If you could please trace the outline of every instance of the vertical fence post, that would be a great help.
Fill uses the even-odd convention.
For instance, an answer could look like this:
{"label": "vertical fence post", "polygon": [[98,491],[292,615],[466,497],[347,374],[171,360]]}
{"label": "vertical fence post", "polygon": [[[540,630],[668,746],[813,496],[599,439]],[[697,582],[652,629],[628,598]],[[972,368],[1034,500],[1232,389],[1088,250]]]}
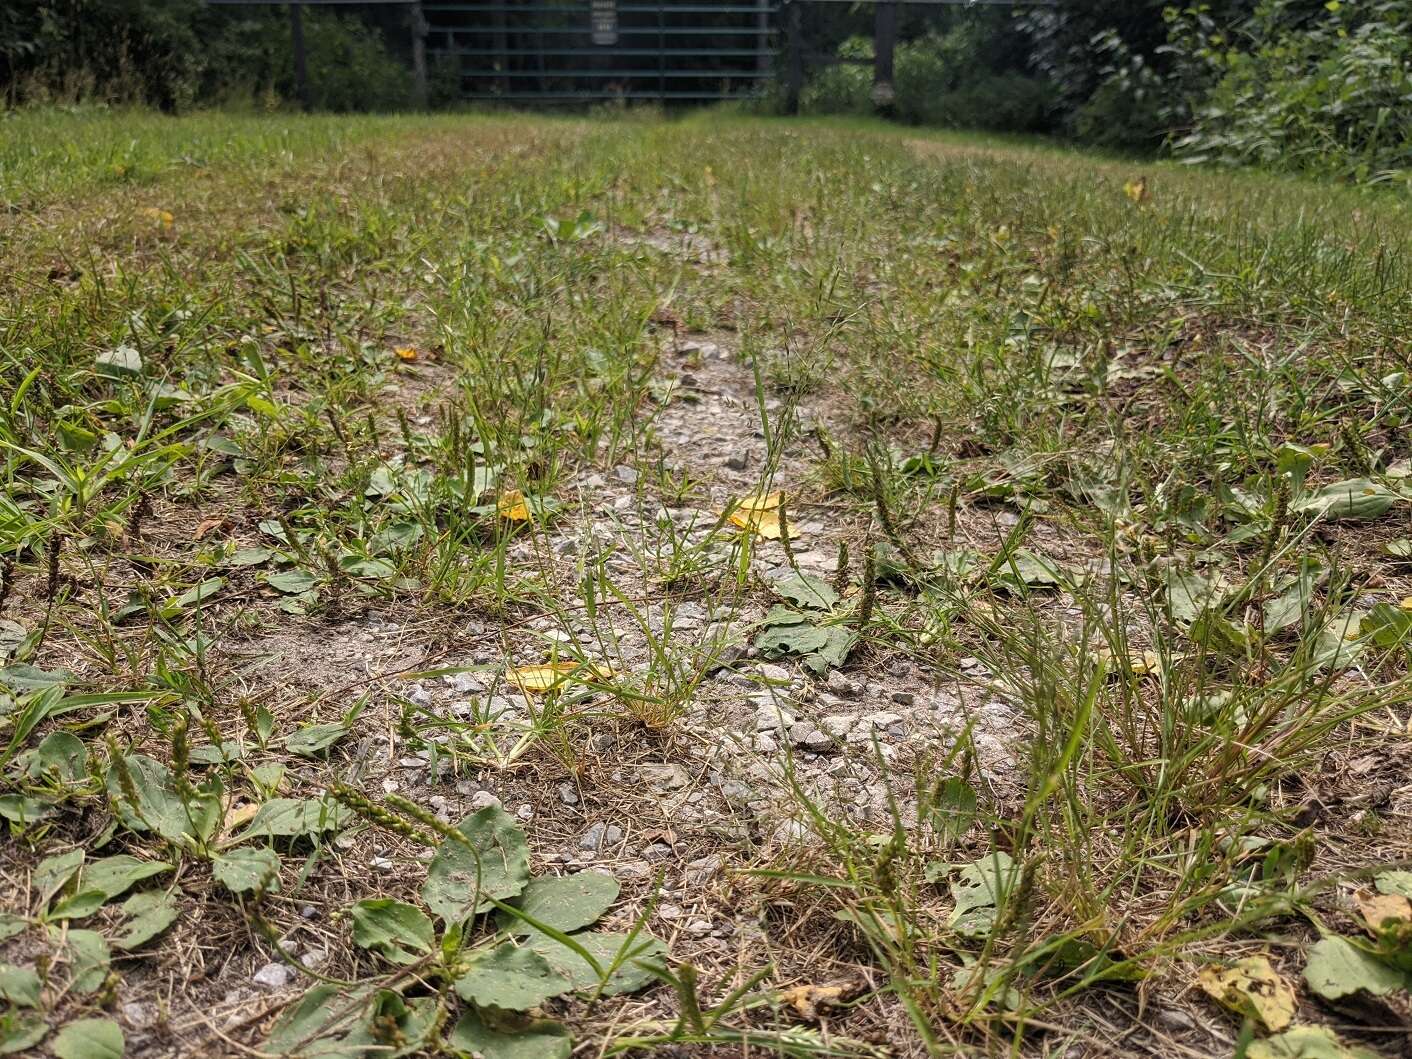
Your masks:
{"label": "vertical fence post", "polygon": [[416,0],[411,5],[410,17],[412,38],[412,59],[414,79],[414,103],[419,108],[425,108],[429,101],[427,64],[426,57],[426,42],[429,26],[424,16],[420,0]]}
{"label": "vertical fence post", "polygon": [[786,86],[785,109],[789,115],[798,115],[804,75],[804,45],[802,25],[802,0],[784,0],[786,9],[786,46],[788,54],[788,68]]}
{"label": "vertical fence post", "polygon": [[502,6],[498,5],[493,10],[492,21],[493,29],[492,36],[495,55],[493,60],[494,68],[498,70],[501,76],[496,81],[500,95],[508,94],[511,90],[510,80],[506,72],[509,68],[507,25],[506,15]]}
{"label": "vertical fence post", "polygon": [[874,72],[872,98],[875,110],[882,116],[892,115],[895,98],[894,81],[894,50],[897,32],[897,3],[893,0],[880,0],[875,6],[874,49]]}
{"label": "vertical fence post", "polygon": [[302,107],[306,111],[311,110],[311,99],[308,78],[307,60],[301,4],[296,1],[289,5],[290,11],[292,46],[295,70],[296,92]]}
{"label": "vertical fence post", "polygon": [[757,35],[753,44],[758,51],[757,62],[757,71],[762,73],[767,72],[770,66],[771,59],[769,47],[769,18],[770,0],[756,0],[759,11],[757,18]]}

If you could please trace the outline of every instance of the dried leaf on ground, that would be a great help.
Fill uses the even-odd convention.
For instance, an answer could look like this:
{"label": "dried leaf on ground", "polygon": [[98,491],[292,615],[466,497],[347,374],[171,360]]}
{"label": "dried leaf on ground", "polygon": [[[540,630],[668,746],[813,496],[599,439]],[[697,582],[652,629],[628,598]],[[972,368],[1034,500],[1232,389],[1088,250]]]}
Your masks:
{"label": "dried leaf on ground", "polygon": [[570,661],[518,667],[507,670],[507,676],[524,694],[540,694],[559,689],[567,683],[609,679],[614,673],[607,667]]}
{"label": "dried leaf on ground", "polygon": [[500,517],[508,521],[517,522],[530,521],[533,516],[523,491],[516,489],[503,491],[497,501],[497,512]]}
{"label": "dried leaf on ground", "polygon": [[1379,893],[1365,888],[1361,888],[1354,893],[1354,900],[1367,927],[1375,936],[1386,926],[1412,922],[1412,901],[1398,893]]}
{"label": "dried leaf on ground", "polygon": [[1202,968],[1196,980],[1201,989],[1224,1006],[1245,1017],[1253,1018],[1272,1031],[1281,1031],[1293,1021],[1297,1005],[1294,989],[1286,979],[1278,973],[1265,956],[1250,956],[1228,966],[1212,965]]}
{"label": "dried leaf on ground", "polygon": [[[782,492],[776,491],[766,495],[753,495],[742,498],[728,516],[730,523],[742,529],[749,531],[766,540],[779,540],[782,535],[779,511],[782,501]],[[791,539],[797,536],[792,524],[789,531]]]}
{"label": "dried leaf on ground", "polygon": [[812,1022],[820,1020],[830,1009],[841,1006],[860,993],[859,983],[845,983],[829,985],[803,984],[779,990],[778,999],[782,1005],[789,1007],[801,1019]]}

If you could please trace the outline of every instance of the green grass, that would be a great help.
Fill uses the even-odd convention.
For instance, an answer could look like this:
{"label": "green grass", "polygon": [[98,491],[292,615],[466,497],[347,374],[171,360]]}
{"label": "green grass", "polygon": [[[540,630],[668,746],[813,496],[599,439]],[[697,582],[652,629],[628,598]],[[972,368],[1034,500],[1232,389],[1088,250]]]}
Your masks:
{"label": "green grass", "polygon": [[[116,1013],[192,945],[229,951],[220,996],[309,930],[300,906],[318,907],[325,962],[302,985],[377,982],[385,992],[341,1002],[364,1032],[429,1052],[473,1048],[493,1006],[536,1008],[607,1052],[675,1043],[793,1054],[865,1054],[887,1039],[903,1054],[1063,1054],[1069,1045],[1147,1054],[1281,1054],[1268,1026],[1224,1011],[1191,985],[1200,968],[1263,955],[1298,992],[1298,1020],[1376,1047],[1383,1038],[1339,1016],[1300,977],[1317,939],[1350,938],[1373,969],[1406,966],[1405,923],[1366,924],[1345,898],[1351,879],[1397,894],[1405,812],[1395,777],[1412,697],[1412,459],[1408,208],[1401,199],[1295,180],[1091,156],[1051,145],[917,134],[870,123],[497,117],[319,118],[30,111],[0,121],[0,373],[3,812],[10,828],[3,963],[19,968],[2,1039]],[[570,849],[588,817],[675,833],[667,861],[599,858],[625,892],[551,928],[527,976],[572,978],[578,999],[487,997],[473,978],[482,959],[532,960],[509,941],[524,912],[432,924],[421,910],[428,855],[455,858],[475,788],[533,807],[529,818],[481,810],[514,851]],[[833,667],[883,701],[944,700],[956,707],[944,734],[916,708],[908,732],[806,753],[726,750],[745,698],[767,657],[797,673],[788,708],[806,717]],[[144,909],[97,902],[78,868],[43,887],[74,849],[161,863],[144,901],[192,913],[129,951],[118,943]],[[676,767],[709,806],[730,767],[767,790],[754,820],[675,818],[634,770]],[[693,900],[732,929],[734,952],[679,933],[658,907],[703,854],[725,867]],[[734,527],[732,502],[781,489],[793,546]],[[312,999],[279,1027],[243,1022],[230,1032],[245,1047],[350,1029],[308,1021]],[[234,823],[274,799],[302,799],[298,827],[252,837]],[[162,1017],[188,1049],[212,1041],[189,987]],[[470,706],[454,713],[409,685],[471,677]],[[571,934],[605,914],[617,941],[585,961]],[[855,776],[886,796],[866,814],[839,783]],[[558,666],[555,686],[521,693],[529,665]],[[782,989],[844,983],[832,1006]],[[748,490],[716,457],[750,450]],[[425,761],[430,783],[400,779],[403,759]],[[528,875],[491,896],[516,905]],[[769,838],[790,817],[798,843]],[[607,999],[630,978],[639,999]]]}

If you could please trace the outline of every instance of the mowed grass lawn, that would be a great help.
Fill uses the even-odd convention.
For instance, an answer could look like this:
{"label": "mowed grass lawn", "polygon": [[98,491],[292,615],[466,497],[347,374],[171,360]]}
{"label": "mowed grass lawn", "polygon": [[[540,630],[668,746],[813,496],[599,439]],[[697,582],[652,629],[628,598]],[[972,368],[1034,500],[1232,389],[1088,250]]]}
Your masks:
{"label": "mowed grass lawn", "polygon": [[276,117],[32,111],[0,119],[0,816],[0,1051],[68,1056],[480,1054],[490,1059],[677,1049],[663,1054],[1329,1056],[1403,1054],[1411,983],[1412,319],[1409,207],[1382,193],[868,125],[733,117]]}

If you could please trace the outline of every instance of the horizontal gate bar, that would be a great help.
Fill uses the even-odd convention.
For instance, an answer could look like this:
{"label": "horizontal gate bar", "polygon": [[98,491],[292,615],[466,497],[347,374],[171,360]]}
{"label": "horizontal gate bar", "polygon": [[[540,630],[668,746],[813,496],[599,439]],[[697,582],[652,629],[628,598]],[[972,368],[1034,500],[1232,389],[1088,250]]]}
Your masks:
{"label": "horizontal gate bar", "polygon": [[750,98],[750,93],[743,93],[664,90],[666,91],[633,91],[623,92],[601,91],[557,92],[553,91],[539,92],[478,93],[474,92],[460,94],[459,98],[467,100],[492,101],[573,101],[589,99],[682,99],[715,100]]}
{"label": "horizontal gate bar", "polygon": [[774,77],[773,71],[707,69],[685,70],[680,69],[622,70],[611,69],[595,70],[550,69],[538,70],[502,70],[478,68],[470,70],[463,69],[458,72],[464,77],[487,78],[593,78],[602,79],[625,78],[683,78],[705,80],[748,80]]}
{"label": "horizontal gate bar", "polygon": [[[774,28],[752,27],[653,27],[619,27],[616,31],[619,35],[648,36],[705,36],[738,35],[769,36],[775,32]],[[587,32],[586,27],[576,26],[550,27],[533,27],[505,26],[503,32],[516,35],[583,34]],[[431,23],[431,33],[485,34],[502,32],[501,27],[492,27],[484,25],[468,26],[454,26],[443,23]]]}
{"label": "horizontal gate bar", "polygon": [[[719,5],[622,4],[615,7],[616,14],[748,14],[753,15],[778,13],[779,7],[773,5],[765,7],[735,4]],[[592,10],[590,6],[573,7],[543,4],[521,5],[483,5],[467,3],[436,2],[424,3],[424,11],[473,11],[486,13],[523,14],[557,14],[561,15],[590,14]]]}
{"label": "horizontal gate bar", "polygon": [[769,47],[729,49],[701,48],[663,48],[643,49],[602,47],[584,48],[507,49],[450,47],[436,49],[439,54],[491,57],[495,56],[516,57],[560,56],[581,57],[598,56],[652,58],[663,56],[670,59],[680,57],[733,57],[744,58],[775,55],[774,50]]}

